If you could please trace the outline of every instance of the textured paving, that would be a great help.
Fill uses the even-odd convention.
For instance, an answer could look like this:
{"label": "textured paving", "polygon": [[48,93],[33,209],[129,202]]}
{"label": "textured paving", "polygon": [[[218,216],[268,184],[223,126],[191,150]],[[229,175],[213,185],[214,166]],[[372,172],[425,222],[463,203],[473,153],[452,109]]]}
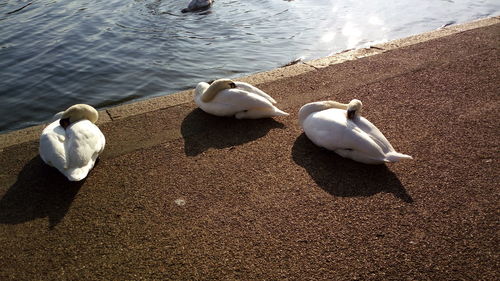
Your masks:
{"label": "textured paving", "polygon": [[[70,184],[56,171],[44,165],[37,155],[38,143],[34,141],[2,148],[0,155],[0,280],[379,280],[499,280],[499,176],[500,26],[496,24],[385,52],[381,54],[323,68],[259,85],[277,100],[281,108],[291,113],[288,117],[263,120],[239,120],[209,116],[190,103],[124,118],[100,125],[109,143],[100,161],[84,182]],[[412,155],[416,159],[394,164],[374,166],[359,164],[316,147],[302,134],[297,124],[297,110],[307,102],[330,99],[346,102],[356,97],[365,103],[363,115],[377,125],[398,151]]]}

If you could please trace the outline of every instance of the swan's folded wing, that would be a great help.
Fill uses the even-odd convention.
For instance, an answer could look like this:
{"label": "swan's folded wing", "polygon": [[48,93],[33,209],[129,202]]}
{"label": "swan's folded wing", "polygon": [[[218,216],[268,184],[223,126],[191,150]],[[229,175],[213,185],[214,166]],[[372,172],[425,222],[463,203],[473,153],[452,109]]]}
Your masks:
{"label": "swan's folded wing", "polygon": [[95,161],[98,155],[104,148],[104,136],[97,126],[87,120],[84,120],[74,124],[69,128],[67,130],[67,136],[66,149],[68,156],[68,168],[73,168],[86,166],[91,161]]}
{"label": "swan's folded wing", "polygon": [[218,93],[214,100],[218,103],[233,108],[236,112],[256,108],[266,108],[273,107],[273,105],[270,101],[263,97],[259,95],[254,94],[250,92],[238,89],[228,89]]}
{"label": "swan's folded wing", "polygon": [[269,95],[263,91],[252,85],[244,82],[235,82],[236,86],[240,89],[263,97],[267,100],[273,104],[276,104],[276,101]]}
{"label": "swan's folded wing", "polygon": [[372,140],[378,144],[385,154],[391,151],[394,151],[394,149],[390,143],[382,133],[375,125],[365,118],[361,117],[356,122],[360,129],[366,133]]}
{"label": "swan's folded wing", "polygon": [[345,132],[343,140],[345,148],[351,149],[359,151],[363,153],[367,156],[369,156],[375,159],[385,159],[385,154],[381,147],[368,134],[356,126],[354,126]]}
{"label": "swan's folded wing", "polygon": [[49,165],[59,169],[64,169],[66,166],[66,158],[64,145],[65,137],[64,129],[58,125],[58,120],[44,129],[40,137],[39,153],[43,161]]}

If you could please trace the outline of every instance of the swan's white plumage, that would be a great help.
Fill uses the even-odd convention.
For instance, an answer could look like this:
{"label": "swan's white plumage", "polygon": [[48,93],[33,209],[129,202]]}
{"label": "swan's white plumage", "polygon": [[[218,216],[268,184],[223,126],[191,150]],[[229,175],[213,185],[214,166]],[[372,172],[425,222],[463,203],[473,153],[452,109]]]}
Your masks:
{"label": "swan's white plumage", "polygon": [[262,97],[269,101],[272,104],[276,104],[276,102],[273,98],[263,91],[252,85],[248,83],[236,81],[234,81],[234,82],[237,87],[236,89],[239,89],[249,93],[251,93]]}
{"label": "swan's white plumage", "polygon": [[369,121],[363,117],[357,116],[352,119],[347,118],[346,106],[341,108],[332,108],[328,101],[305,104],[299,111],[299,121],[307,137],[314,143],[319,146],[335,152],[343,157],[352,159],[359,162],[370,164],[380,164],[386,162],[396,162],[402,159],[412,159],[411,156],[396,152],[392,146],[378,128]]}
{"label": "swan's white plumage", "polygon": [[256,87],[244,82],[233,82],[236,87],[234,88],[221,88],[210,101],[204,102],[202,98],[203,94],[211,87],[220,80],[217,80],[212,83],[212,86],[204,82],[199,83],[195,91],[195,102],[205,112],[218,116],[234,116],[239,119],[245,118],[250,119],[264,118],[276,116],[283,116],[289,114],[279,109],[274,105],[276,102],[273,98],[266,93]]}
{"label": "swan's white plumage", "polygon": [[65,130],[60,124],[60,119],[58,119],[46,127],[41,134],[39,150],[41,157],[45,163],[56,168],[62,173],[71,181],[79,181],[85,178],[93,167],[98,156],[103,151],[105,144],[105,137],[97,126],[87,119],[83,119],[70,124]]}

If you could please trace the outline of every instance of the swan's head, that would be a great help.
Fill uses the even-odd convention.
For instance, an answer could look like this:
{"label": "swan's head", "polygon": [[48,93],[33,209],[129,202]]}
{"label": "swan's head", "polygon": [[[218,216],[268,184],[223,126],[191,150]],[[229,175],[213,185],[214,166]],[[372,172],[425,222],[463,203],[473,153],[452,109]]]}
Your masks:
{"label": "swan's head", "polygon": [[201,93],[201,100],[204,102],[208,102],[212,100],[219,92],[228,89],[235,88],[237,87],[234,81],[233,81],[229,79],[220,79],[213,81],[208,87],[208,83],[202,82],[198,84],[196,91],[196,95],[200,95]]}
{"label": "swan's head", "polygon": [[362,106],[362,102],[360,100],[354,99],[349,102],[347,110],[347,117],[348,119],[352,119],[356,117],[361,115]]}
{"label": "swan's head", "polygon": [[81,120],[85,119],[90,121],[94,124],[98,119],[98,113],[96,109],[89,105],[83,104],[77,104],[70,107],[63,113],[59,122],[61,126],[65,129],[70,125]]}
{"label": "swan's head", "polygon": [[213,87],[219,90],[219,91],[232,88],[236,88],[237,87],[233,80],[227,79],[219,79],[214,81],[213,81],[210,86],[211,87]]}

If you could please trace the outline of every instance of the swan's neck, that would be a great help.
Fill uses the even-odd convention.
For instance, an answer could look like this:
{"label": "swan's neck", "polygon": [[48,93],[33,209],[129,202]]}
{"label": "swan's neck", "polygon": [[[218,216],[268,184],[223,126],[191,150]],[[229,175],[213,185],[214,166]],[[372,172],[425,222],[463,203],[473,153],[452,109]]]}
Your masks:
{"label": "swan's neck", "polygon": [[210,85],[206,83],[203,82],[198,84],[196,91],[197,91],[197,95],[201,95],[200,99],[201,99],[202,102],[208,102],[212,101],[219,92],[227,88],[220,84],[221,83],[216,83],[214,82]]}
{"label": "swan's neck", "polygon": [[99,117],[97,110],[91,106],[86,104],[77,104],[72,106],[65,111],[60,118],[63,119],[67,119],[70,123],[74,123],[78,121],[86,119],[95,124],[98,119],[98,115]]}
{"label": "swan's neck", "polygon": [[201,83],[198,83],[195,89],[195,97],[201,97],[206,91],[209,87],[210,85],[208,83],[204,82],[199,82]]}
{"label": "swan's neck", "polygon": [[352,120],[357,119],[361,118],[360,117],[360,110],[356,110],[351,108],[348,108],[347,111],[347,118]]}
{"label": "swan's neck", "polygon": [[332,108],[344,109],[345,110],[349,107],[347,106],[349,105],[340,103],[333,101],[319,101],[321,102],[317,102],[309,103],[305,105],[300,109],[299,114],[299,123],[301,127],[303,123],[306,118],[312,113]]}

